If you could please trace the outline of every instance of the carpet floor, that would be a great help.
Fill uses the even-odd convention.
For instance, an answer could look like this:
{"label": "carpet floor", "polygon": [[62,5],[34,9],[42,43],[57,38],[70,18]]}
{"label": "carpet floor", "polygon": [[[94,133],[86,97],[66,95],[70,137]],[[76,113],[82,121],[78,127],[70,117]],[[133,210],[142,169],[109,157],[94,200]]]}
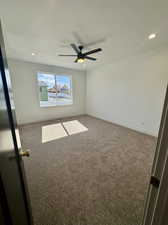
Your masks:
{"label": "carpet floor", "polygon": [[[31,149],[31,157],[24,160],[31,200],[35,225],[141,225],[145,199],[156,143],[156,138],[143,134],[134,131],[90,116],[79,116],[58,120],[54,120],[46,122],[27,125],[20,127],[22,146]],[[79,126],[76,133],[74,131],[76,125],[65,126],[67,121],[76,121],[88,128],[82,130]],[[60,134],[54,141],[53,137],[55,128]],[[52,127],[53,124],[62,124],[65,132],[62,131],[60,126]],[[47,133],[46,127],[49,128],[51,124],[51,132]],[[50,136],[51,140],[46,142]],[[44,141],[44,135],[47,135]]]}

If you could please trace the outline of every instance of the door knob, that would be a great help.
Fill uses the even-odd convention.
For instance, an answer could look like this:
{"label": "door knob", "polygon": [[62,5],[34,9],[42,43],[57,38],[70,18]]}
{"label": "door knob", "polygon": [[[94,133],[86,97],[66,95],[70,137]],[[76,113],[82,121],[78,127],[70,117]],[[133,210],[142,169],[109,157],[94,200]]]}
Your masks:
{"label": "door knob", "polygon": [[28,150],[25,150],[21,149],[19,153],[21,157],[29,157],[30,155],[30,150],[26,149]]}

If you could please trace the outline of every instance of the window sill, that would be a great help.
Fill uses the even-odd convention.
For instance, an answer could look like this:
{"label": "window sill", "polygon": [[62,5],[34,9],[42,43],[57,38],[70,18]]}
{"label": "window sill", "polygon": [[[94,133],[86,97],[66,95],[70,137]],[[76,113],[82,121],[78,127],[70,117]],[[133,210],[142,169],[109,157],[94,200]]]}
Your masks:
{"label": "window sill", "polygon": [[57,107],[61,107],[72,106],[73,104],[74,103],[69,103],[65,104],[66,103],[62,104],[50,105],[49,104],[47,105],[40,105],[40,108],[46,108]]}

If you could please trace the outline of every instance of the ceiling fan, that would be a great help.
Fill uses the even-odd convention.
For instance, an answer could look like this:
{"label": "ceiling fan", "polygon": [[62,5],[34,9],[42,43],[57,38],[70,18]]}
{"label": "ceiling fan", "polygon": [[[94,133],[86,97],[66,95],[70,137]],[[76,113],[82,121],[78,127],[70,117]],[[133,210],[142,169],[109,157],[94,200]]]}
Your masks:
{"label": "ceiling fan", "polygon": [[75,61],[73,62],[78,63],[76,62],[82,63],[87,59],[89,60],[96,61],[96,58],[88,56],[89,55],[102,51],[102,50],[103,49],[99,48],[83,53],[82,51],[84,47],[81,45],[78,46],[74,44],[71,44],[71,46],[75,52],[77,54],[71,55],[64,55],[60,54],[59,56],[66,56],[64,57],[69,56],[67,57],[71,56],[69,57],[73,56],[71,57],[77,57]]}

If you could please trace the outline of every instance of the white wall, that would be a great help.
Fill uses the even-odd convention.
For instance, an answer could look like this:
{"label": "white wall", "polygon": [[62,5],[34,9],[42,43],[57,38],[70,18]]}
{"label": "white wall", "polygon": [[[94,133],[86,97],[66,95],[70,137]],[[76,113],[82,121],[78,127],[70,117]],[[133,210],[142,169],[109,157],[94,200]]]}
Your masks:
{"label": "white wall", "polygon": [[106,65],[95,69],[87,73],[87,108],[86,110],[87,114],[131,128],[152,135],[157,136],[160,121],[166,86],[168,81],[168,50],[160,49],[133,57],[121,62],[117,62],[110,65]]}
{"label": "white wall", "polygon": [[[26,62],[10,59],[9,58],[8,62],[12,81],[16,113],[18,124],[22,124],[40,121],[49,120],[62,117],[69,116],[84,114],[85,112],[85,89],[86,91],[85,83],[86,79],[85,72],[53,66],[44,65],[33,63]],[[73,89],[73,105],[67,106],[44,107],[40,107],[39,100],[39,96],[37,82],[37,71],[53,73],[58,74],[72,75]]]}
{"label": "white wall", "polygon": [[[93,116],[118,124],[152,135],[157,136],[161,115],[165,91],[168,81],[168,65],[167,61],[168,57],[168,49],[162,49],[157,50],[138,55],[129,59],[111,64],[98,67],[93,70],[87,72],[87,83],[86,81],[85,72],[53,66],[44,65],[32,63],[9,59],[8,61],[11,74],[17,118],[19,124],[21,124],[69,116],[84,114],[86,113]],[[51,72],[58,74],[65,74],[72,75],[73,79],[73,90],[74,104],[71,106],[60,106],[45,108],[40,108],[36,75],[38,71]],[[85,97],[85,90],[86,92],[86,100]],[[86,104],[86,112],[85,109],[85,102]]]}

